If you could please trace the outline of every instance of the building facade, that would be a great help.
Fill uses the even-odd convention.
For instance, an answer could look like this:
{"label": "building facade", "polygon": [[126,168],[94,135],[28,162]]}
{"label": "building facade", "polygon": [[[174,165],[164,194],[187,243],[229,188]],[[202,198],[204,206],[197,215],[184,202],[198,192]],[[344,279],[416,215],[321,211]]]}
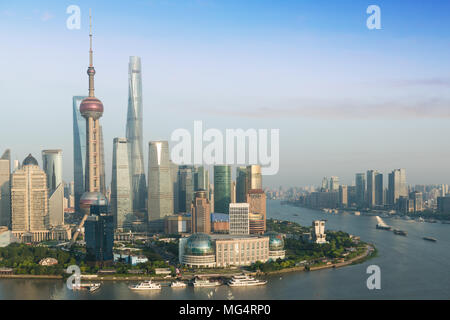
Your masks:
{"label": "building facade", "polygon": [[85,191],[85,172],[86,144],[86,121],[83,117],[80,112],[80,106],[82,101],[88,97],[85,96],[74,96],[73,99],[73,155],[74,177],[74,189],[75,205],[75,209],[78,213],[81,210],[79,205],[81,197]]}
{"label": "building facade", "polygon": [[[254,215],[260,215],[263,222],[263,229],[262,233],[266,232],[266,218],[267,220],[266,205],[267,201],[265,192],[261,189],[250,189],[247,194],[247,202],[249,205],[249,212]],[[260,219],[256,219],[256,216],[252,216],[255,218],[252,222],[253,228],[251,228],[251,233],[261,233],[256,231],[260,227],[256,227],[260,224]]]}
{"label": "building facade", "polygon": [[210,204],[207,195],[206,191],[202,190],[195,193],[194,200],[191,206],[192,224],[192,233],[203,233],[207,234],[211,233],[211,213]]}
{"label": "building facade", "polygon": [[230,226],[229,235],[246,235],[250,234],[249,221],[249,211],[250,207],[248,203],[230,203],[229,208],[229,228]]}

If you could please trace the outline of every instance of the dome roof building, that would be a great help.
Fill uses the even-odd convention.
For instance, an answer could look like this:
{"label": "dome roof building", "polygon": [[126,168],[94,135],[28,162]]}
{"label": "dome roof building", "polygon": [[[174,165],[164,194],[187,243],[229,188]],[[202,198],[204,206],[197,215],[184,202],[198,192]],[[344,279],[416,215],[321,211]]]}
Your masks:
{"label": "dome roof building", "polygon": [[24,160],[22,164],[23,166],[32,165],[39,166],[39,165],[36,159],[30,154],[24,159]]}
{"label": "dome roof building", "polygon": [[206,234],[202,233],[195,233],[187,239],[186,247],[185,250],[185,254],[190,255],[197,255],[201,256],[206,255],[212,255],[214,254],[214,250],[212,240],[210,236]]}

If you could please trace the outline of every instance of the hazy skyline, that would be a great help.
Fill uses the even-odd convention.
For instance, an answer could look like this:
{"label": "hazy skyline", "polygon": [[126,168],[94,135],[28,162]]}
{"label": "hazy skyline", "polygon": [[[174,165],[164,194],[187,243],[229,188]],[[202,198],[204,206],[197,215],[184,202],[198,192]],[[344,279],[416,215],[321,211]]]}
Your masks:
{"label": "hazy skyline", "polygon": [[[170,133],[179,127],[192,130],[194,120],[202,120],[207,128],[246,128],[280,129],[280,170],[278,175],[264,178],[264,186],[288,186],[319,185],[323,176],[339,176],[342,184],[351,184],[356,173],[375,168],[385,174],[396,168],[406,168],[408,184],[450,183],[448,164],[450,157],[446,134],[450,118],[450,22],[447,18],[450,6],[447,1],[377,1],[373,3],[365,1],[218,1],[214,0],[156,1],[97,3],[90,1],[42,1],[38,4],[32,1],[3,1],[0,5],[0,32],[5,48],[0,53],[2,71],[0,103],[3,113],[0,129],[0,153],[10,147],[13,159],[23,160],[30,152],[42,164],[41,149],[63,149],[64,180],[73,180],[72,96],[87,95],[88,35],[88,12],[91,7],[94,15],[94,62],[96,69],[96,95],[106,106],[102,121],[105,143],[107,185],[110,181],[113,138],[125,136],[128,98],[128,56],[140,56],[142,60],[144,123],[144,155],[148,155],[148,140],[170,140]],[[66,29],[67,7],[73,4],[80,6],[82,13],[81,31]],[[372,3],[381,7],[382,30],[368,30],[366,9]]]}

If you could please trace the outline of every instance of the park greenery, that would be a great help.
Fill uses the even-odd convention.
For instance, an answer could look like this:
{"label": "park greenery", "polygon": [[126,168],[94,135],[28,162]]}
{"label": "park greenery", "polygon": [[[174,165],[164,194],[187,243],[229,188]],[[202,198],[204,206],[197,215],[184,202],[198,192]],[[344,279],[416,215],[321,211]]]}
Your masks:
{"label": "park greenery", "polygon": [[267,220],[267,230],[287,235],[285,241],[286,259],[266,262],[256,262],[249,267],[250,271],[272,272],[299,266],[304,266],[309,267],[323,264],[327,261],[335,262],[338,258],[346,260],[354,258],[364,252],[366,243],[353,240],[348,233],[340,231],[326,231],[327,244],[317,244],[309,241],[305,235],[312,232],[312,227],[305,227],[293,222],[287,221]]}

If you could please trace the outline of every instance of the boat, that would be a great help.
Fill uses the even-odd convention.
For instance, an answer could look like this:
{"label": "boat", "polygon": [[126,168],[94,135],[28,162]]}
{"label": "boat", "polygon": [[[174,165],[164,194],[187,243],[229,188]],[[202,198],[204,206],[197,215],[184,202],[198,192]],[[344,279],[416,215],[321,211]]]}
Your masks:
{"label": "boat", "polygon": [[393,230],[394,234],[398,235],[407,236],[407,232],[402,230],[396,229]]}
{"label": "boat", "polygon": [[193,286],[196,287],[212,287],[219,286],[222,284],[218,281],[211,281],[207,279],[204,279],[196,278],[193,283]]}
{"label": "boat", "polygon": [[159,290],[161,289],[161,285],[156,283],[153,283],[150,279],[149,281],[145,281],[133,286],[128,287],[132,290]]}
{"label": "boat", "polygon": [[170,286],[170,287],[175,288],[183,288],[187,286],[185,282],[177,281],[173,282],[172,282]]}
{"label": "boat", "polygon": [[87,290],[92,293],[101,288],[101,283],[87,283],[81,284],[81,282],[78,286],[76,285],[73,286],[73,290],[77,290],[75,291],[82,290]]}
{"label": "boat", "polygon": [[294,215],[293,213],[293,216],[297,216],[299,215],[295,213]]}
{"label": "boat", "polygon": [[433,242],[437,242],[437,239],[430,237],[423,237],[424,240]]}
{"label": "boat", "polygon": [[390,230],[393,228],[390,226],[381,224],[377,224],[376,227],[377,229],[384,230]]}
{"label": "boat", "polygon": [[268,282],[264,280],[259,280],[251,277],[247,275],[241,275],[239,276],[233,276],[233,277],[228,283],[229,286],[232,287],[255,286],[264,285]]}

